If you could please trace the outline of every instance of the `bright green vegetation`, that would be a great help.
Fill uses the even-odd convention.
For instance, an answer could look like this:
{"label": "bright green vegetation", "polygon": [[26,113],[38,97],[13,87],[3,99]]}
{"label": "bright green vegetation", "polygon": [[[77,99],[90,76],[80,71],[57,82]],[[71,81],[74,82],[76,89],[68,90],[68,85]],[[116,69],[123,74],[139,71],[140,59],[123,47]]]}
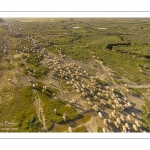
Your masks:
{"label": "bright green vegetation", "polygon": [[[58,90],[54,89],[53,89],[49,87],[47,89],[43,94],[42,89],[42,88],[44,84],[39,82],[38,85],[37,90],[38,88],[39,94],[39,95],[43,103],[43,110],[46,121],[46,124],[49,130],[51,128],[54,122],[56,123],[63,124],[72,120],[74,120],[80,117],[80,115],[74,107],[69,107],[65,105],[67,104],[63,101],[57,100],[53,100],[53,95],[51,94],[57,94]],[[63,120],[63,116],[64,112],[67,116],[67,117],[66,121]],[[54,110],[55,108],[57,111],[57,112],[55,115]]]}
{"label": "bright green vegetation", "polygon": [[145,102],[145,104],[142,108],[143,122],[143,126],[146,131],[150,132],[150,101],[146,99],[144,100]]}
{"label": "bright green vegetation", "polygon": [[122,53],[126,53],[139,56],[140,57],[150,57],[150,49],[149,45],[139,45],[137,46],[117,46],[113,49],[115,50]]}
{"label": "bright green vegetation", "polygon": [[25,58],[27,58],[26,62],[31,64],[35,66],[36,67],[38,67],[40,65],[40,61],[43,60],[43,57],[39,57],[38,59],[38,57],[33,55],[34,54],[30,54],[29,57],[25,56]]}
{"label": "bright green vegetation", "polygon": [[130,92],[134,95],[138,97],[141,97],[143,92],[146,92],[146,89],[140,89],[142,88],[138,89],[134,88],[129,88]]}
{"label": "bright green vegetation", "polygon": [[73,128],[73,132],[87,132],[87,131],[86,127],[82,125],[83,126],[77,127],[74,129]]}
{"label": "bright green vegetation", "polygon": [[[34,104],[34,97],[32,91],[33,90],[29,87],[25,87],[23,88],[15,88],[14,91],[14,97],[9,101],[0,105],[0,114],[1,122],[7,121],[8,122],[12,122],[18,123],[14,126],[9,126],[12,128],[17,128],[17,130],[8,130],[8,132],[40,132],[42,128],[42,124],[39,121],[36,112]],[[2,128],[0,128],[1,132],[2,130]],[[5,132],[7,130],[4,130],[4,131]],[[5,126],[3,127],[5,128]]]}
{"label": "bright green vegetation", "polygon": [[[38,59],[38,57],[33,55],[34,54],[30,54],[28,58],[25,54],[23,58],[26,59],[24,58],[28,59],[26,61],[30,72],[32,72],[34,77],[37,78],[44,78],[49,72],[49,68],[45,67],[46,66],[41,65],[41,60],[43,60],[43,57],[39,57]],[[27,70],[24,68],[23,70],[24,74],[27,74]]]}
{"label": "bright green vegetation", "polygon": [[[52,127],[53,123],[53,122],[61,124],[62,122],[62,124],[75,119],[79,118],[80,116],[79,114],[74,107],[69,107],[64,105],[67,105],[62,101],[52,100],[47,97],[42,93],[40,93],[40,96],[42,100],[44,103],[43,107],[44,111],[45,119],[46,119],[46,123],[49,129]],[[64,112],[67,116],[67,117],[66,121],[63,120],[63,116]],[[57,109],[57,113],[55,115],[54,110],[55,109]]]}
{"label": "bright green vegetation", "polygon": [[[44,95],[48,96],[49,98],[53,98],[53,94],[55,94],[55,96],[58,92],[58,90],[54,88],[48,87],[47,86],[46,92],[45,90]],[[44,86],[46,85],[41,82],[37,82],[37,88],[36,88],[41,94],[42,92],[43,86]]]}

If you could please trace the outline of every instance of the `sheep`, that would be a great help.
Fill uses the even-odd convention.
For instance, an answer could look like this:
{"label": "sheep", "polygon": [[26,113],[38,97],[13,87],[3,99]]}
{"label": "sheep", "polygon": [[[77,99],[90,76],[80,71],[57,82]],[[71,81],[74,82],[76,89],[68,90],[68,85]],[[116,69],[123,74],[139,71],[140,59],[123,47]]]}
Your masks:
{"label": "sheep", "polygon": [[69,104],[75,104],[76,102],[75,98],[74,100],[73,98],[70,102],[69,100]]}
{"label": "sheep", "polygon": [[136,114],[133,112],[130,114],[134,117],[136,117]]}
{"label": "sheep", "polygon": [[113,122],[109,119],[108,118],[108,123],[111,124]]}
{"label": "sheep", "polygon": [[36,84],[32,84],[32,87],[35,88],[36,86]]}
{"label": "sheep", "polygon": [[101,112],[98,112],[98,116],[101,118],[103,118],[103,116]]}
{"label": "sheep", "polygon": [[69,127],[68,130],[70,132],[74,131],[73,130],[72,127]]}
{"label": "sheep", "polygon": [[112,119],[113,118],[111,114],[109,114],[109,118]]}
{"label": "sheep", "polygon": [[131,120],[131,119],[130,115],[127,115],[127,121],[130,122]]}
{"label": "sheep", "polygon": [[119,128],[119,124],[115,121],[114,123],[117,129]]}
{"label": "sheep", "polygon": [[125,125],[123,125],[122,128],[123,132],[127,133],[125,132],[127,132],[127,129]]}
{"label": "sheep", "polygon": [[125,123],[125,125],[128,130],[129,132],[130,130],[130,128],[128,123]]}
{"label": "sheep", "polygon": [[133,126],[134,131],[138,132],[138,129],[136,125],[134,123]]}
{"label": "sheep", "polygon": [[95,104],[92,108],[93,109],[97,112],[98,110],[99,112],[99,108],[98,105]]}
{"label": "sheep", "polygon": [[115,109],[116,109],[116,107],[113,103],[112,108]]}
{"label": "sheep", "polygon": [[107,119],[104,119],[104,125],[107,126],[109,125],[107,124],[109,124]]}
{"label": "sheep", "polygon": [[137,120],[134,121],[136,126],[138,127],[142,127],[141,126]]}
{"label": "sheep", "polygon": [[89,101],[88,100],[88,104],[91,106],[93,106],[93,103]]}
{"label": "sheep", "polygon": [[114,112],[111,113],[112,117],[116,118],[114,117],[116,117]]}
{"label": "sheep", "polygon": [[94,100],[98,100],[98,97],[96,96],[94,96]]}
{"label": "sheep", "polygon": [[54,111],[55,115],[57,112],[57,110],[55,108]]}
{"label": "sheep", "polygon": [[105,128],[102,128],[102,130],[104,133],[107,132]]}
{"label": "sheep", "polygon": [[121,121],[123,121],[124,123],[125,119],[123,115],[122,114],[120,117]]}
{"label": "sheep", "polygon": [[121,125],[121,121],[120,118],[117,118],[116,121],[119,125]]}
{"label": "sheep", "polygon": [[45,86],[43,86],[43,89],[46,90],[48,88]]}
{"label": "sheep", "polygon": [[132,106],[130,102],[129,102],[127,102],[127,104],[129,107],[130,109]]}
{"label": "sheep", "polygon": [[66,114],[63,114],[63,118],[65,122],[67,117]]}

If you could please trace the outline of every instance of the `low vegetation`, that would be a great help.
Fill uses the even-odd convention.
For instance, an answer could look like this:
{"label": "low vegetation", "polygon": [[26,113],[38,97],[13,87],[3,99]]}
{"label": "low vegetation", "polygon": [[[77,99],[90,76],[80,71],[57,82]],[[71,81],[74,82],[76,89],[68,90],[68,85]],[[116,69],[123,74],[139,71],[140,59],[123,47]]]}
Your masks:
{"label": "low vegetation", "polygon": [[[41,130],[42,125],[39,121],[37,116],[34,104],[34,99],[31,87],[25,87],[23,88],[15,88],[14,91],[14,98],[8,101],[2,105],[0,105],[0,114],[1,122],[5,122],[5,121],[9,122],[13,122],[17,124],[14,127],[13,125],[9,127],[11,129],[7,132],[39,132],[43,130]],[[7,130],[6,126],[2,127],[4,128],[0,128],[1,132],[4,132],[1,130],[7,131]]]}
{"label": "low vegetation", "polygon": [[150,132],[150,101],[146,99],[145,100],[144,99],[145,103],[143,107],[142,108],[143,122],[143,127],[144,127],[146,131]]}
{"label": "low vegetation", "polygon": [[73,128],[73,132],[87,132],[87,130],[85,126],[81,126],[77,127],[74,129]]}
{"label": "low vegetation", "polygon": [[99,84],[103,86],[107,86],[108,84],[109,83],[105,81],[100,79],[96,79],[98,83]]}

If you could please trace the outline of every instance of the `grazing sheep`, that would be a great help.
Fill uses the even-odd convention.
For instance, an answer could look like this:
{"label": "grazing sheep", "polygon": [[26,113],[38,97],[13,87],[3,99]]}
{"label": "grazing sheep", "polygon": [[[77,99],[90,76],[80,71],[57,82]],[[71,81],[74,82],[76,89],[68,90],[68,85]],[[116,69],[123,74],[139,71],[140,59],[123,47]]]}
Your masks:
{"label": "grazing sheep", "polygon": [[72,132],[73,130],[70,126],[68,129],[69,132]]}
{"label": "grazing sheep", "polygon": [[112,117],[116,118],[115,113],[113,112],[111,113]]}
{"label": "grazing sheep", "polygon": [[133,126],[134,131],[138,132],[138,129],[136,125],[134,123]]}
{"label": "grazing sheep", "polygon": [[123,125],[122,128],[123,132],[127,133],[125,132],[127,132],[127,129],[125,125]]}
{"label": "grazing sheep", "polygon": [[107,132],[105,128],[102,128],[102,130],[105,134]]}
{"label": "grazing sheep", "polygon": [[98,116],[101,118],[103,118],[103,116],[101,112],[98,112]]}
{"label": "grazing sheep", "polygon": [[129,102],[127,102],[127,105],[130,107],[128,108],[132,107],[131,103]]}
{"label": "grazing sheep", "polygon": [[127,121],[130,122],[131,120],[131,119],[130,115],[127,115]]}
{"label": "grazing sheep", "polygon": [[136,117],[136,114],[133,112],[130,114],[134,117]]}
{"label": "grazing sheep", "polygon": [[107,126],[109,125],[107,124],[109,124],[107,119],[104,119],[104,125]]}
{"label": "grazing sheep", "polygon": [[63,116],[64,121],[66,121],[67,116],[66,115],[65,113]]}
{"label": "grazing sheep", "polygon": [[115,121],[114,123],[117,129],[119,128],[119,124]]}
{"label": "grazing sheep", "polygon": [[120,118],[117,118],[116,121],[119,125],[121,125],[121,121]]}
{"label": "grazing sheep", "polygon": [[120,117],[121,121],[123,121],[124,123],[125,119],[123,115],[122,114]]}
{"label": "grazing sheep", "polygon": [[125,125],[128,130],[129,132],[130,130],[130,128],[128,123],[125,123]]}
{"label": "grazing sheep", "polygon": [[58,112],[56,111],[58,110],[54,109],[55,114]]}
{"label": "grazing sheep", "polygon": [[135,124],[137,127],[141,127],[141,126],[137,120],[135,120]]}

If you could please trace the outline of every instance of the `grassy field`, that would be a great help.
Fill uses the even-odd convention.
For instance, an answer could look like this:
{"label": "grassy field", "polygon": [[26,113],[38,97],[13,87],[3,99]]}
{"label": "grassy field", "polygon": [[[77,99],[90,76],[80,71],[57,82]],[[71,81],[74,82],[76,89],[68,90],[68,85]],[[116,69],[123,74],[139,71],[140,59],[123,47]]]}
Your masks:
{"label": "grassy field", "polygon": [[[9,122],[13,122],[17,123],[14,127],[14,125],[7,126],[10,128],[13,128],[7,131],[10,132],[38,132],[42,131],[41,129],[42,125],[39,121],[36,113],[34,103],[34,99],[32,91],[30,87],[26,87],[24,88],[15,88],[14,91],[14,98],[7,102],[0,105],[0,113],[1,123],[6,121]],[[6,126],[2,127],[4,128],[0,128],[1,132],[6,132],[7,130]],[[12,129],[16,128],[16,130],[14,130]]]}
{"label": "grassy field", "polygon": [[[71,19],[67,18],[60,18],[47,19],[49,18],[37,19],[32,19],[21,20],[23,19],[12,20],[12,22],[15,22],[19,27],[23,27],[21,33],[25,35],[28,33],[32,34],[35,37],[42,42],[44,40],[40,37],[42,36],[48,41],[52,43],[50,46],[45,43],[45,47],[50,51],[56,54],[58,54],[53,45],[57,45],[61,48],[63,53],[69,55],[73,59],[79,60],[84,62],[91,61],[92,57],[88,50],[89,49],[97,54],[102,61],[120,75],[124,75],[126,77],[130,80],[137,83],[145,83],[150,82],[149,76],[143,73],[141,73],[137,67],[138,64],[150,67],[149,64],[150,29],[148,25],[150,21],[149,19],[138,19],[134,18],[130,19],[120,19],[110,18],[104,19],[100,18],[95,19],[89,18],[82,19],[78,18]],[[113,44],[112,50],[109,49],[109,45]],[[76,29],[72,27],[81,27]],[[28,20],[31,24],[29,26]],[[130,45],[123,45],[128,43]]]}
{"label": "grassy field", "polygon": [[142,109],[143,113],[143,127],[144,127],[146,131],[150,132],[150,101],[146,99],[145,100],[145,104]]}

